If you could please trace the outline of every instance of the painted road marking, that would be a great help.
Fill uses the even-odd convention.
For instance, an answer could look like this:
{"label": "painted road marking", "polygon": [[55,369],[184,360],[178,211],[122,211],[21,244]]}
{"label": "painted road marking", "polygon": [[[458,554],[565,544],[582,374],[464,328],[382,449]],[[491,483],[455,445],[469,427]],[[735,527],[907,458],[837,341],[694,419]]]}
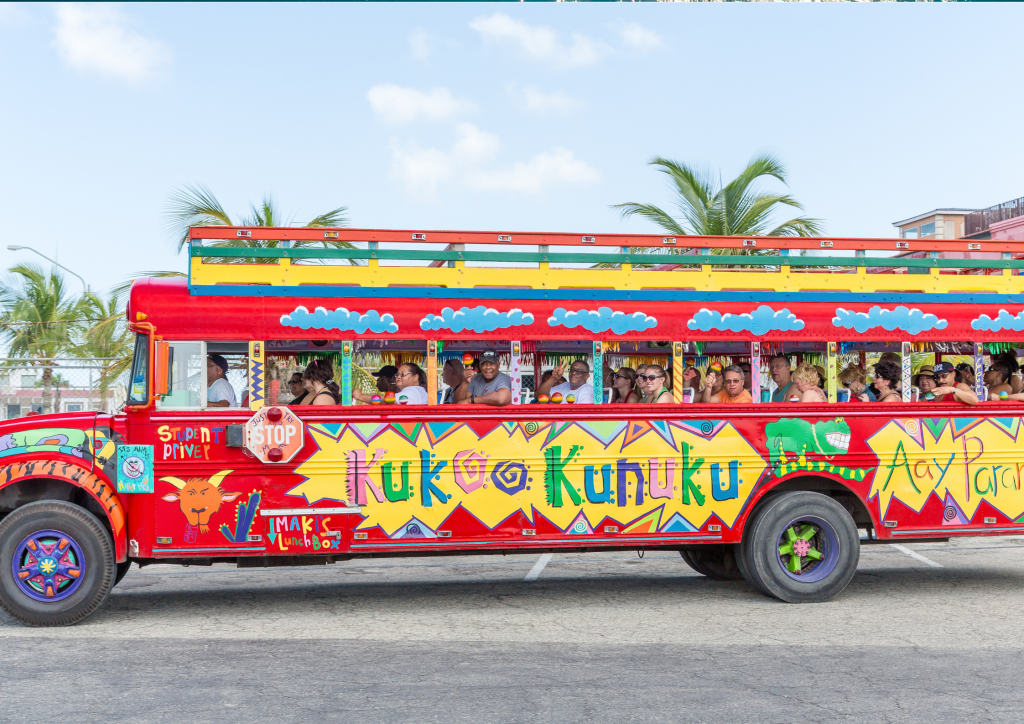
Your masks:
{"label": "painted road marking", "polygon": [[526,576],[524,581],[536,581],[543,570],[553,557],[553,553],[545,553],[547,554],[542,554]]}
{"label": "painted road marking", "polygon": [[911,557],[932,567],[936,567],[938,568],[943,567],[942,565],[925,557],[917,552],[898,544],[888,544],[893,548]]}

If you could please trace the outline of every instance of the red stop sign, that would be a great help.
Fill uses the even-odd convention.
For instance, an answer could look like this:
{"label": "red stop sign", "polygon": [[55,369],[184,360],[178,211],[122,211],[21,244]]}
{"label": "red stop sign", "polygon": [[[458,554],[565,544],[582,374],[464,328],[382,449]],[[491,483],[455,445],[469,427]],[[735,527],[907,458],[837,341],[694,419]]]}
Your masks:
{"label": "red stop sign", "polygon": [[265,463],[286,463],[292,460],[304,445],[304,423],[288,407],[280,406],[261,407],[245,424],[245,446],[258,459]]}

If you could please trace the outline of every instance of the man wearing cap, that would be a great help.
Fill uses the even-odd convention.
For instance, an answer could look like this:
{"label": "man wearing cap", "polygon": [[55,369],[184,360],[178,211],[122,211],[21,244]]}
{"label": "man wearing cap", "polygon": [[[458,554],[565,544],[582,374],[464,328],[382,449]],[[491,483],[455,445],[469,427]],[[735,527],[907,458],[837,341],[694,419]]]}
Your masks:
{"label": "man wearing cap", "polygon": [[536,396],[562,394],[562,404],[567,404],[569,395],[573,395],[575,403],[584,404],[594,404],[593,386],[588,383],[590,375],[589,365],[583,360],[576,360],[568,368],[568,381],[555,386],[554,382],[565,374],[565,365],[560,365],[555,367],[550,378],[541,384],[536,393]]}
{"label": "man wearing cap", "polygon": [[225,358],[218,354],[210,354],[207,361],[207,376],[208,382],[207,407],[238,407],[234,390],[226,378],[228,364]]}
{"label": "man wearing cap", "polygon": [[496,349],[488,348],[483,351],[476,360],[479,366],[479,373],[469,381],[468,389],[469,397],[464,402],[497,406],[507,406],[511,401],[511,377],[499,371],[499,359]]}
{"label": "man wearing cap", "polygon": [[370,374],[377,378],[377,390],[383,393],[390,391],[397,392],[396,379],[398,372],[398,368],[393,365],[385,365],[378,371]]}
{"label": "man wearing cap", "polygon": [[977,396],[971,387],[957,379],[957,372],[949,362],[938,362],[934,367],[934,374],[937,385],[932,391],[935,401],[947,401],[947,396],[952,394],[952,399],[971,405],[976,405],[979,401]]}

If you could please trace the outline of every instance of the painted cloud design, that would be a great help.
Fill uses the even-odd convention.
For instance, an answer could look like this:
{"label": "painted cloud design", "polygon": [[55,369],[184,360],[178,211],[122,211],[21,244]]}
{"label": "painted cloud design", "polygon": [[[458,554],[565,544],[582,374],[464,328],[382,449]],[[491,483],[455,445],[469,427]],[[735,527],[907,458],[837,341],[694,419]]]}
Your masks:
{"label": "painted cloud design", "polygon": [[398,331],[398,326],[391,313],[380,316],[376,310],[370,310],[365,313],[361,313],[340,307],[333,311],[317,306],[312,314],[303,306],[299,306],[292,312],[281,316],[280,322],[283,326],[296,327],[306,330],[315,329],[350,331],[362,334],[368,331],[375,333],[393,333]]}
{"label": "painted cloud design", "polygon": [[1006,330],[1015,331],[1024,331],[1024,311],[1014,315],[1009,314],[1006,310],[1001,309],[995,319],[990,318],[988,315],[982,314],[971,322],[971,328],[975,330],[995,332]]}
{"label": "painted cloud design", "polygon": [[463,307],[457,311],[447,307],[443,309],[441,315],[427,314],[420,322],[420,328],[424,330],[435,330],[448,329],[454,332],[460,332],[467,329],[477,333],[489,332],[514,326],[527,326],[533,324],[534,316],[519,309],[512,309],[507,312],[499,312],[492,308],[488,308],[481,305],[473,308]]}
{"label": "painted cloud design", "polygon": [[805,322],[798,318],[786,308],[776,311],[768,305],[761,305],[750,313],[736,314],[728,313],[724,314],[704,308],[697,312],[687,324],[688,328],[693,330],[708,331],[713,330],[739,332],[746,331],[756,335],[761,335],[771,331],[792,331],[804,329]]}
{"label": "painted cloud design", "polygon": [[593,333],[611,331],[618,335],[630,332],[642,332],[657,326],[657,320],[653,317],[649,316],[642,312],[635,312],[630,314],[620,311],[614,311],[608,307],[601,307],[597,310],[591,310],[583,309],[575,311],[568,311],[563,308],[558,308],[553,311],[553,315],[547,320],[550,327],[563,326],[571,329],[580,326]]}
{"label": "painted cloud design", "polygon": [[948,324],[947,320],[939,319],[936,315],[924,312],[917,308],[910,308],[901,305],[891,310],[875,305],[867,313],[850,311],[842,308],[836,308],[836,315],[833,319],[833,325],[840,328],[853,329],[861,333],[873,328],[881,327],[889,332],[898,329],[915,335],[921,332],[937,329],[945,329]]}

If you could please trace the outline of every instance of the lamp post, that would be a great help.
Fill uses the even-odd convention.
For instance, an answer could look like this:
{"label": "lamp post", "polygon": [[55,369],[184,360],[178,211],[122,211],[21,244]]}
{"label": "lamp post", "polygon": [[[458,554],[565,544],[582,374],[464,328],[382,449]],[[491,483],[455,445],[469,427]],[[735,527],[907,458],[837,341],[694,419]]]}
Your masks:
{"label": "lamp post", "polygon": [[26,250],[31,251],[55,265],[66,271],[79,279],[83,284],[86,293],[90,292],[89,286],[81,276],[73,271],[46,256],[33,248],[19,245],[8,245],[8,250],[13,251]]}

